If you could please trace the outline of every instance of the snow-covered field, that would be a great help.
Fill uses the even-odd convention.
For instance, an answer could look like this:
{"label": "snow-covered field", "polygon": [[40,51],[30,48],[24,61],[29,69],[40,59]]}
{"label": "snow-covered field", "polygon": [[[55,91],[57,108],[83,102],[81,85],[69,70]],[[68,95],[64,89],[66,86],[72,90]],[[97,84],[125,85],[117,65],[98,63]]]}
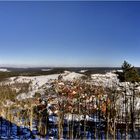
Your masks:
{"label": "snow-covered field", "polygon": [[11,72],[9,70],[4,68],[0,68],[0,72]]}
{"label": "snow-covered field", "polygon": [[82,74],[81,74],[73,72],[65,71],[64,73],[60,74],[45,75],[39,76],[26,76],[12,77],[8,79],[10,80],[6,83],[11,84],[18,82],[16,83],[26,83],[31,82],[31,85],[32,91],[30,91],[27,93],[22,93],[16,97],[18,98],[16,99],[23,100],[21,99],[32,98],[35,94],[37,92],[39,92],[43,94],[43,87],[45,87],[49,86],[49,85],[52,81],[53,80],[57,80],[60,75],[61,75],[64,80],[68,80],[72,81],[72,80],[81,78],[84,75]]}
{"label": "snow-covered field", "polygon": [[74,78],[77,79],[83,76],[83,74],[81,74],[73,72],[65,71],[64,73],[60,74],[45,75],[39,76],[29,76],[31,77],[27,76],[12,77],[9,79],[11,84],[15,82],[32,82],[33,89],[35,87],[39,87],[38,88],[51,81],[52,80],[58,79],[59,75],[60,75],[62,76],[64,80],[73,80]]}
{"label": "snow-covered field", "polygon": [[102,85],[100,86],[108,87],[109,86],[110,87],[114,85],[119,84],[119,80],[116,74],[111,72],[109,72],[105,74],[93,74],[91,75],[92,79],[92,82],[97,85]]}

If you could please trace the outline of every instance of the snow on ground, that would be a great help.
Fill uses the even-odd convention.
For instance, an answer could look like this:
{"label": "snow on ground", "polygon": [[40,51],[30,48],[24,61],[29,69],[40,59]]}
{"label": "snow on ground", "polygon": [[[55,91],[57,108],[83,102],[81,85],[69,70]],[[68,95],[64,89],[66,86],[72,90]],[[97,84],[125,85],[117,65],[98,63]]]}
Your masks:
{"label": "snow on ground", "polygon": [[92,81],[95,85],[101,85],[105,87],[111,87],[119,83],[119,78],[118,80],[117,74],[110,72],[109,72],[105,74],[93,74],[91,75]]}
{"label": "snow on ground", "polygon": [[[115,86],[117,90],[124,89],[126,90],[127,94],[127,95],[131,95],[132,94],[132,90],[130,90],[134,88],[133,86],[135,85],[131,84],[129,83],[131,82],[120,82],[118,78],[118,75],[113,72],[109,72],[105,74],[93,74],[91,75],[92,81],[91,80],[92,84],[103,86],[106,87],[115,88]],[[136,89],[139,91],[140,91],[140,87],[139,85]]]}
{"label": "snow on ground", "polygon": [[29,98],[33,98],[33,96],[34,96],[36,92],[35,91],[31,91],[27,93],[23,93],[19,94],[16,98],[18,98],[16,99],[20,101],[21,100]]}
{"label": "snow on ground", "polygon": [[12,77],[10,78],[11,82],[9,83],[20,82],[18,83],[26,82],[30,82],[31,81],[32,82],[32,86],[35,87],[35,86],[40,87],[42,86],[50,80],[53,80],[58,78],[59,74],[52,74],[54,75],[49,75],[35,76],[20,76],[16,78],[17,77]]}
{"label": "snow on ground", "polygon": [[[22,93],[17,96],[17,99],[20,100],[28,98],[30,98],[34,97],[35,93],[37,92],[41,94],[42,96],[45,92],[45,88],[49,88],[51,80],[53,80],[58,79],[58,78],[60,74],[53,74],[51,75],[33,76],[26,76],[12,77],[10,78],[10,82],[11,84],[17,82],[21,83],[28,82],[32,81],[31,82],[32,91],[30,91],[27,93]],[[132,90],[131,92],[130,88],[134,88],[130,84],[129,82],[119,82],[119,80],[116,73],[111,72],[109,72],[105,74],[93,74],[91,75],[92,81],[91,79],[91,84],[104,86],[105,87],[115,88],[115,86],[117,90],[119,90],[124,87],[125,90],[126,88],[127,95],[132,95]],[[80,74],[75,72],[65,71],[63,72],[65,73],[61,73],[62,78],[65,80],[73,81],[72,80],[74,79],[78,79],[85,75],[84,74]],[[137,103],[137,108],[140,108],[140,105],[138,104]],[[139,92],[140,90],[140,86],[137,88]]]}
{"label": "snow on ground", "polygon": [[66,80],[71,80],[80,78],[85,75],[73,72],[71,72],[69,73],[65,76],[63,76],[63,79]]}
{"label": "snow on ground", "polygon": [[0,68],[0,72],[10,72],[8,69]]}
{"label": "snow on ground", "polygon": [[66,114],[65,117],[66,120],[70,121],[74,120],[77,121],[81,120],[79,121],[84,120],[86,119],[87,120],[92,120],[90,119],[92,118],[87,115],[83,116],[85,115],[73,114]]}
{"label": "snow on ground", "polygon": [[64,72],[66,75],[72,73],[69,71],[65,70]]}
{"label": "snow on ground", "polygon": [[[40,87],[47,83],[51,80],[59,79],[58,78],[58,77],[60,74],[51,74],[53,75],[49,75],[35,76],[27,76],[11,77],[10,79],[11,83],[10,81],[11,84],[15,82],[21,82],[19,83],[25,82],[29,82],[31,81],[34,88],[35,86]],[[78,73],[65,71],[65,72],[60,75],[62,75],[63,79],[66,80],[73,80],[74,78],[76,79],[81,77],[85,75],[81,74]]]}
{"label": "snow on ground", "polygon": [[118,72],[123,72],[123,70],[115,70]]}
{"label": "snow on ground", "polygon": [[[27,92],[29,93],[22,93],[17,96],[17,99],[20,100],[28,98],[32,98],[35,94],[37,92],[42,93],[43,95],[44,91],[43,88],[41,88],[41,87],[45,85],[46,88],[48,86],[45,84],[49,84],[51,80],[53,80],[58,79],[58,78],[60,74],[51,74],[53,75],[49,75],[35,76],[27,76],[11,77],[9,80],[11,81],[8,83],[12,84],[16,82],[22,83],[31,82],[32,90],[32,91]],[[81,74],[73,72],[66,71],[60,75],[62,76],[64,80],[73,80],[75,77],[75,79],[79,78],[83,76],[83,74]],[[39,89],[40,87],[41,89]]]}
{"label": "snow on ground", "polygon": [[41,69],[41,71],[51,71],[53,69]]}
{"label": "snow on ground", "polygon": [[97,122],[101,121],[101,117],[100,120],[99,120],[98,116],[94,115],[94,116],[85,115],[73,114],[65,114],[65,119],[69,121],[75,120],[76,121],[80,121],[84,120]]}
{"label": "snow on ground", "polygon": [[83,73],[84,73],[88,71],[89,70],[81,70],[78,72]]}

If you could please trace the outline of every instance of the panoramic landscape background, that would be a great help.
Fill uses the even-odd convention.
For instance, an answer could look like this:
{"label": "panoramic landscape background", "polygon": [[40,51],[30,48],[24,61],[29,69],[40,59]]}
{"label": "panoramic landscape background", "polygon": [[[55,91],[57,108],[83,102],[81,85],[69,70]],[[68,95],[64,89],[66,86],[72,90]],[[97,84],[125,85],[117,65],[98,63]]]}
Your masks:
{"label": "panoramic landscape background", "polygon": [[0,1],[0,139],[68,139],[127,139],[140,139],[140,54],[139,56],[140,48],[140,7],[140,1],[46,1]]}

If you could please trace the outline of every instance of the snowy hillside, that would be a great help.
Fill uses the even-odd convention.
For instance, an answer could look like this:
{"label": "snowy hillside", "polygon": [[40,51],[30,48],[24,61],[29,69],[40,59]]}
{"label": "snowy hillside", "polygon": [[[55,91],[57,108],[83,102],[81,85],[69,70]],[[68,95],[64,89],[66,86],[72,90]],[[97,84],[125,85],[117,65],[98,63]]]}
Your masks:
{"label": "snowy hillside", "polygon": [[8,80],[10,80],[10,83],[19,82],[32,82],[32,84],[33,88],[38,87],[38,88],[49,82],[51,81],[49,80],[53,80],[58,79],[59,75],[61,75],[64,80],[71,80],[80,78],[81,77],[85,75],[73,72],[65,71],[64,73],[60,74],[45,75],[39,76],[29,76],[31,77],[27,76],[12,77]]}
{"label": "snowy hillside", "polygon": [[17,96],[17,99],[20,100],[28,98],[32,98],[35,94],[37,92],[41,92],[39,93],[44,94],[44,88],[46,89],[52,81],[57,80],[60,75],[62,76],[63,80],[66,80],[71,81],[75,79],[78,79],[84,75],[82,74],[81,74],[73,72],[65,71],[64,73],[60,74],[45,75],[39,76],[25,76],[13,77],[9,78],[9,82],[6,82],[10,84],[19,83],[28,83],[29,81],[30,85],[30,86],[32,90],[33,91],[29,91],[28,93],[22,93]]}
{"label": "snowy hillside", "polygon": [[[46,75],[38,76],[25,76],[13,77],[9,78],[9,82],[8,83],[12,84],[20,82],[19,83],[25,82],[26,83],[30,82],[30,86],[32,90],[33,91],[31,91],[27,93],[20,93],[22,94],[18,96],[18,99],[22,99],[29,98],[33,97],[37,91],[43,94],[45,88],[46,90],[47,86],[49,88],[50,83],[55,80],[57,80],[60,75],[61,75],[63,80],[66,81],[72,81],[76,79],[80,79],[81,77],[85,76],[84,74],[80,74],[75,72],[65,71],[63,72],[65,73],[59,74]],[[126,94],[130,95],[131,93],[129,89],[130,86],[129,83],[125,82],[120,82],[117,76],[118,75],[113,72],[109,72],[105,74],[92,74],[91,77],[90,83],[94,85],[106,87],[113,88],[117,88],[115,89],[120,90],[120,87],[124,87],[127,88],[128,93]],[[140,86],[139,86],[137,88],[140,92]]]}
{"label": "snowy hillside", "polygon": [[116,74],[112,72],[109,72],[105,74],[92,74],[91,76],[93,84],[98,85],[100,85],[106,87],[110,87],[114,85],[118,85],[119,84],[119,80]]}

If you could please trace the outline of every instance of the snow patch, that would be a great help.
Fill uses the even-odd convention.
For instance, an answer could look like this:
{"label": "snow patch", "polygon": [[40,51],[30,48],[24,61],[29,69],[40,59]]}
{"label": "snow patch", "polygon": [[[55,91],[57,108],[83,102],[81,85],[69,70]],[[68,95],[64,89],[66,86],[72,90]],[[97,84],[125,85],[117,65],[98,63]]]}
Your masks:
{"label": "snow patch", "polygon": [[40,87],[49,82],[49,80],[59,79],[58,78],[59,74],[54,74],[52,75],[35,76],[30,76],[32,77],[26,76],[19,76],[18,78],[14,77],[10,78],[11,82],[10,81],[11,84],[15,82],[23,83],[26,82],[26,83],[31,82],[33,87],[33,88]]}
{"label": "snow patch", "polygon": [[53,69],[41,69],[41,71],[51,71]]}
{"label": "snow patch", "polygon": [[85,75],[77,73],[73,72],[72,72],[70,73],[65,76],[63,76],[63,79],[66,80],[71,80],[80,78]]}
{"label": "snow patch", "polygon": [[18,101],[29,98],[33,98],[34,94],[35,96],[35,91],[33,91],[31,92],[19,94],[17,97],[17,100],[20,100]]}
{"label": "snow patch", "polygon": [[0,72],[10,72],[8,69],[0,68]]}
{"label": "snow patch", "polygon": [[89,70],[80,70],[80,73],[84,73],[88,71]]}
{"label": "snow patch", "polygon": [[116,86],[119,82],[119,80],[117,74],[110,72],[109,72],[105,74],[93,74],[91,75],[92,79],[92,83],[94,83],[96,85],[101,85],[105,87],[111,87],[115,85]]}

